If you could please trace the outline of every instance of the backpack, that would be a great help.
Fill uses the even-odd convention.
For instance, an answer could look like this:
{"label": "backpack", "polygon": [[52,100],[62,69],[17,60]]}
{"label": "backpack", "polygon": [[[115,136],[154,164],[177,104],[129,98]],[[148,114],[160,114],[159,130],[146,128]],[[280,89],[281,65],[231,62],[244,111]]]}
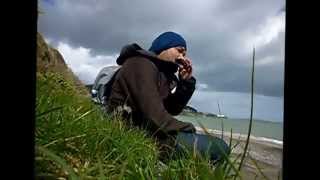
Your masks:
{"label": "backpack", "polygon": [[104,67],[98,74],[95,80],[91,90],[91,94],[92,100],[96,103],[103,105],[107,105],[106,104],[111,93],[112,85],[114,81],[116,75],[119,70],[120,70],[121,66],[106,66],[108,67]]}

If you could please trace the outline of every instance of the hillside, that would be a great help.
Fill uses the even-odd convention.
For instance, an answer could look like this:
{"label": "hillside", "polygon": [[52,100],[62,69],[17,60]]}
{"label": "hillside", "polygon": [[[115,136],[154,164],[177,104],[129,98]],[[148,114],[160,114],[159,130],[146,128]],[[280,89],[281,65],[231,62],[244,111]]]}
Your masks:
{"label": "hillside", "polygon": [[67,65],[63,57],[58,50],[57,50],[46,43],[44,39],[40,33],[37,33],[37,72],[40,73],[50,72],[57,73],[61,75],[68,81],[72,82],[77,89],[78,89],[81,94],[85,95],[89,95],[88,91],[86,90],[85,86],[72,71]]}

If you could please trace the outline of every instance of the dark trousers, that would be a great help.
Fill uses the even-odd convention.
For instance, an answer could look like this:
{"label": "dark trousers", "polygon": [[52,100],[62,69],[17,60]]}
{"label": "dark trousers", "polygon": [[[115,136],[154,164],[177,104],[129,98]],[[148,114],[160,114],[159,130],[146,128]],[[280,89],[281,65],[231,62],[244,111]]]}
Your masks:
{"label": "dark trousers", "polygon": [[208,155],[211,161],[213,162],[217,162],[223,160],[230,153],[230,149],[228,145],[223,139],[216,137],[202,134],[190,133],[179,132],[177,136],[176,152],[179,154],[184,154],[186,149],[190,152],[190,149],[192,153],[195,148],[201,155]]}

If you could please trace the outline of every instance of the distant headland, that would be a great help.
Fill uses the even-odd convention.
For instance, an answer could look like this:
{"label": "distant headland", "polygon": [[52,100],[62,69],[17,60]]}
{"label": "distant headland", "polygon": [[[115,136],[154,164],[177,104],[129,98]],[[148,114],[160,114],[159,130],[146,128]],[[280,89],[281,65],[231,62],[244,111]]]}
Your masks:
{"label": "distant headland", "polygon": [[225,118],[228,118],[224,115],[211,113],[204,112],[200,112],[196,109],[195,108],[190,106],[186,106],[181,113],[181,115],[192,115],[196,116],[195,115],[207,117]]}

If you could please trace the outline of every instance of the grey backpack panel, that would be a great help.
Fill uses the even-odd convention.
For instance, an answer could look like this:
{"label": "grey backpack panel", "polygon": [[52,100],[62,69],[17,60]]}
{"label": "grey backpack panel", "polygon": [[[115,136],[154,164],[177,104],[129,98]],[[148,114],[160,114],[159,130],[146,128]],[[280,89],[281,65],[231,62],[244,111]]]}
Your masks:
{"label": "grey backpack panel", "polygon": [[122,66],[107,66],[109,67],[104,67],[98,74],[96,78],[91,91],[92,99],[95,102],[100,104],[104,104],[105,102],[105,92],[106,86],[111,86],[112,84],[113,83],[109,83],[112,79],[112,78],[115,74],[120,68]]}

